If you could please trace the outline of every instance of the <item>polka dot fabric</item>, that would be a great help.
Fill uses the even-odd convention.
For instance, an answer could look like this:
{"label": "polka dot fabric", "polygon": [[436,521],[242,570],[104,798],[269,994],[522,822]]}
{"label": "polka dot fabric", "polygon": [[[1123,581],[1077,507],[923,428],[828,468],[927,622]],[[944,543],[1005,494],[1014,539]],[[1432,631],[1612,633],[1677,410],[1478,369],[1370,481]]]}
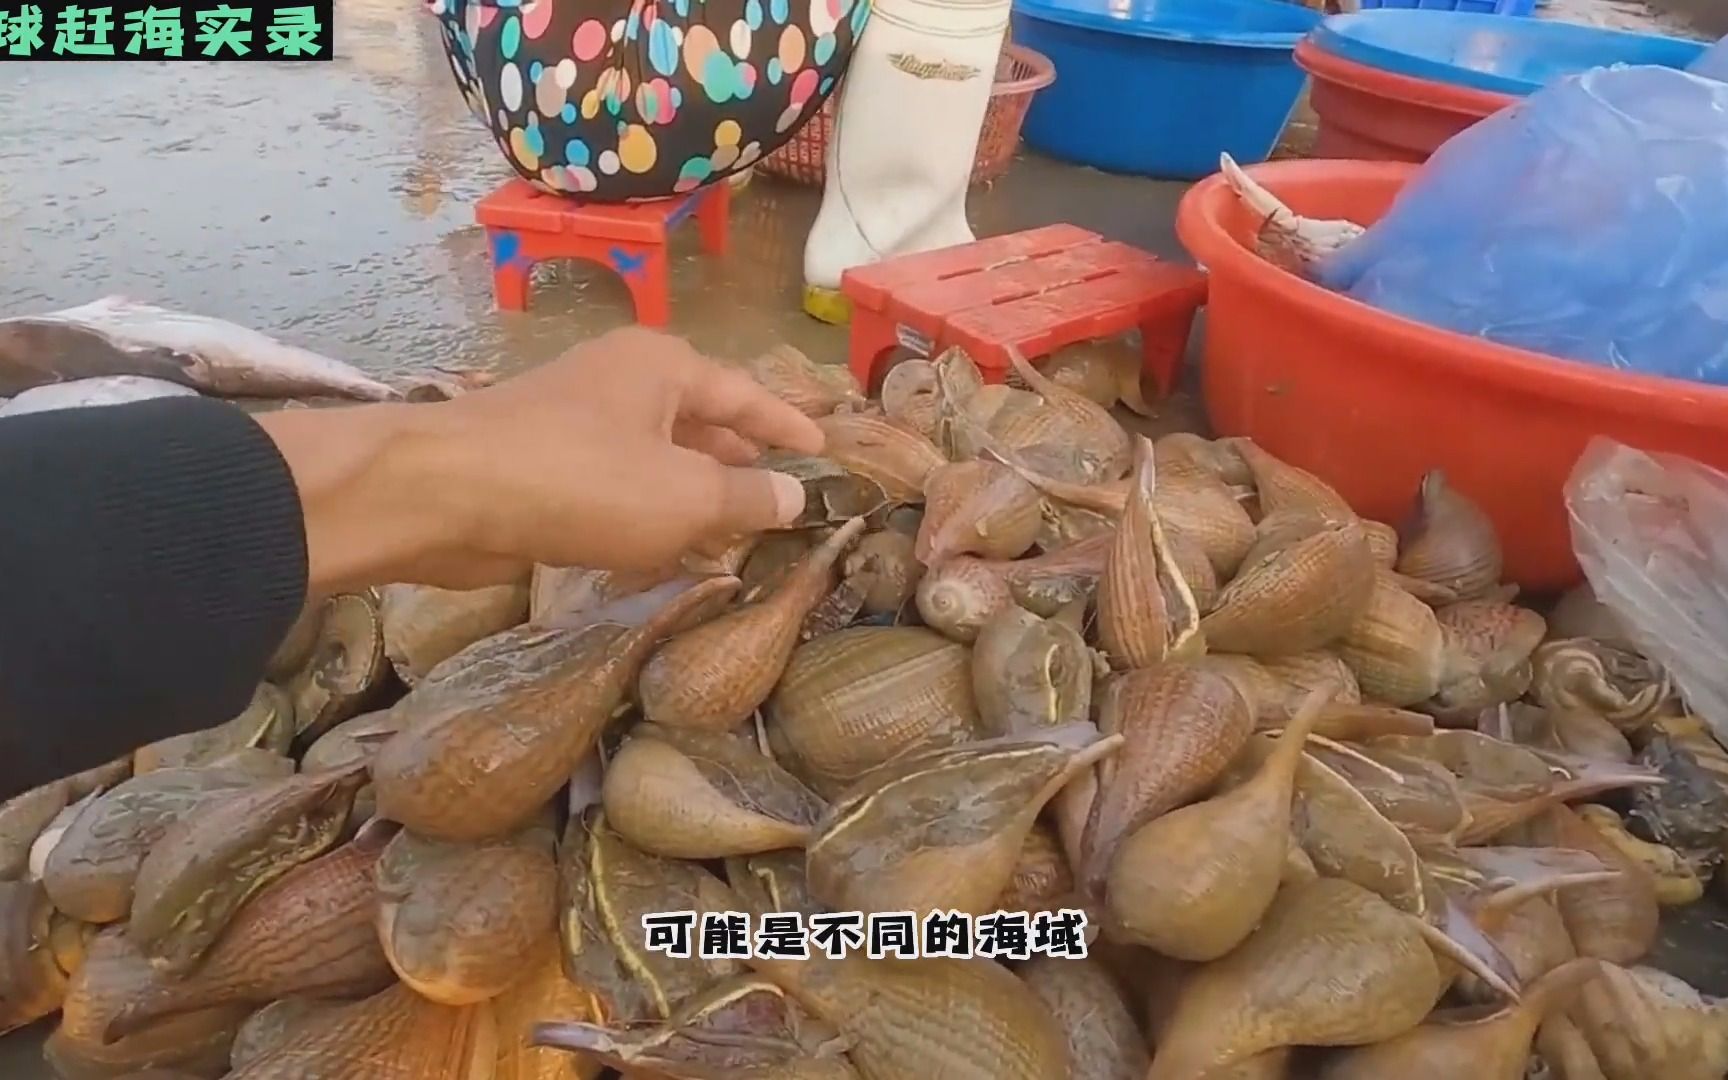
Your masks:
{"label": "polka dot fabric", "polygon": [[782,145],[817,112],[843,73],[870,12],[868,0],[435,0],[427,0],[441,24],[445,51],[463,98],[492,134],[517,172],[541,189],[602,202],[639,201],[685,193],[744,169]]}

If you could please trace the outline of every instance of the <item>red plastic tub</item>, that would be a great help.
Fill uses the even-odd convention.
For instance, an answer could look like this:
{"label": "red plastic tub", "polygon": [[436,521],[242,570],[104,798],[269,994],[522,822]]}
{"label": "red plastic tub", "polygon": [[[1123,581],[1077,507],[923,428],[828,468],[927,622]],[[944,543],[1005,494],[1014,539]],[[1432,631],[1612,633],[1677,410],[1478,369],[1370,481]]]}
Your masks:
{"label": "red plastic tub", "polygon": [[[1492,516],[1505,546],[1507,576],[1531,592],[1562,588],[1579,581],[1563,500],[1563,483],[1590,436],[1601,434],[1643,449],[1679,453],[1728,470],[1728,389],[1620,372],[1544,356],[1432,328],[1377,310],[1281,271],[1252,253],[1256,222],[1218,175],[1191,187],[1178,207],[1177,232],[1185,247],[1210,273],[1202,384],[1208,417],[1219,434],[1248,436],[1277,456],[1325,478],[1366,517],[1397,523],[1409,509],[1421,475],[1437,466]],[[1418,169],[1406,163],[1311,160],[1253,166],[1247,171],[1303,215],[1373,223]]]}
{"label": "red plastic tub", "polygon": [[1295,62],[1311,75],[1310,103],[1319,120],[1314,157],[1423,163],[1442,143],[1479,120],[1520,99],[1510,95],[1392,73],[1338,56],[1305,39],[1295,48]]}

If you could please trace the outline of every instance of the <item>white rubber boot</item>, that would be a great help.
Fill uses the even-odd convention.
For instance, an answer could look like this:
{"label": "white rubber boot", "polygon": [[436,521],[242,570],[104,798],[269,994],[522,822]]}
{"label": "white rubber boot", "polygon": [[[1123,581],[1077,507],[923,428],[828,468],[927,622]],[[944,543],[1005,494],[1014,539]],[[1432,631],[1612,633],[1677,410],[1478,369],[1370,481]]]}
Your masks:
{"label": "white rubber boot", "polygon": [[839,93],[833,137],[827,145],[825,190],[820,210],[808,236],[805,251],[805,309],[817,317],[836,322],[845,317],[844,304],[835,301],[844,270],[888,258],[972,241],[974,236],[964,214],[968,184],[1010,14],[1012,0],[876,0]]}

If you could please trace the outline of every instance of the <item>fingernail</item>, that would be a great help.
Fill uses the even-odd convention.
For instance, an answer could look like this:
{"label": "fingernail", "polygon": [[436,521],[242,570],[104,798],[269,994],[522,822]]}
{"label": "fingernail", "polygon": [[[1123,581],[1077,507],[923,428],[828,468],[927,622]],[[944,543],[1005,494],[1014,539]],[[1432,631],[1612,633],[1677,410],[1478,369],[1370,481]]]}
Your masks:
{"label": "fingernail", "polygon": [[792,523],[803,511],[806,499],[803,485],[794,477],[784,473],[770,472],[770,480],[775,502],[777,524],[785,525]]}

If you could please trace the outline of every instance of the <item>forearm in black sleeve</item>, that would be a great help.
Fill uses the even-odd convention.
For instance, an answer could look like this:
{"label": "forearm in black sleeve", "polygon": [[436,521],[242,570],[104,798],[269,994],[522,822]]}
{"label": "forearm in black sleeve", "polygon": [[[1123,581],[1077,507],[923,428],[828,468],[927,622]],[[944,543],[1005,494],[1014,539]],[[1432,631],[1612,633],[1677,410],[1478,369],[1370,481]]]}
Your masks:
{"label": "forearm in black sleeve", "polygon": [[307,568],[304,523],[294,480],[274,443],[249,416],[229,404],[204,398],[168,398],[0,418],[0,798],[115,758],[154,739],[224,722],[245,708],[266,664],[305,601]]}

